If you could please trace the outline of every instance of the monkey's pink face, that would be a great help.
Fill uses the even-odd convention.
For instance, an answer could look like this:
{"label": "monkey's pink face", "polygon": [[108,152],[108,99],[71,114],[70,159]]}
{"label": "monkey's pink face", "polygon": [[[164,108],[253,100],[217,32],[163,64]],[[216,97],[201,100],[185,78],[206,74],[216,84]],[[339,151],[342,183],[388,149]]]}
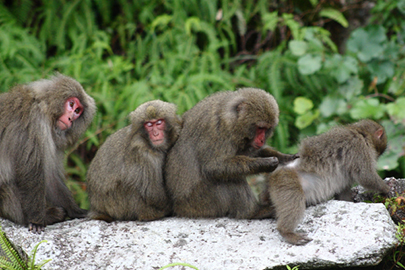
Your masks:
{"label": "monkey's pink face", "polygon": [[64,112],[57,122],[57,126],[63,131],[68,129],[71,128],[73,121],[74,121],[81,115],[83,111],[83,107],[78,98],[74,97],[70,97],[72,98],[67,99],[64,105]]}
{"label": "monkey's pink face", "polygon": [[165,120],[163,119],[154,119],[144,122],[144,126],[149,135],[150,141],[151,139],[152,144],[156,146],[161,144],[164,142],[165,136],[164,129],[165,131]]}
{"label": "monkey's pink face", "polygon": [[267,128],[263,127],[256,127],[256,133],[252,143],[252,146],[256,149],[260,149],[265,143],[265,134],[267,130]]}

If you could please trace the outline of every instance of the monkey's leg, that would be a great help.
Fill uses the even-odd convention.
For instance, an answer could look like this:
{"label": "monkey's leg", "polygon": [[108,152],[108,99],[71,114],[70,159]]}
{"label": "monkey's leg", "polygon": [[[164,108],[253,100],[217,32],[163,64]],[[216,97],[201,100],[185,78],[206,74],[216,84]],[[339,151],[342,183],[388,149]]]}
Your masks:
{"label": "monkey's leg", "polygon": [[96,211],[90,210],[87,217],[91,219],[97,220],[101,220],[105,221],[109,223],[114,221],[114,219],[110,216],[107,214],[103,214]]}
{"label": "monkey's leg", "polygon": [[304,191],[299,180],[299,174],[294,170],[285,168],[274,173],[274,175],[270,175],[269,183],[270,195],[271,200],[275,206],[277,219],[277,229],[287,242],[297,245],[303,245],[312,240],[304,235],[296,233],[295,230],[298,224],[302,221],[306,207]]}
{"label": "monkey's leg", "polygon": [[50,225],[55,223],[64,221],[66,217],[66,211],[61,207],[48,207],[46,211],[45,221],[45,225]]}
{"label": "monkey's leg", "polygon": [[353,197],[351,189],[351,186],[349,186],[344,189],[344,190],[337,194],[336,194],[335,198],[338,200],[347,201],[353,202]]}
{"label": "monkey's leg", "polygon": [[[221,194],[227,193],[228,202],[224,203],[228,208],[228,216],[232,218],[243,219],[247,219],[254,218],[259,209],[258,203],[250,187],[245,179],[240,179],[240,181],[233,183],[228,183],[228,185],[222,185],[223,189]],[[221,198],[224,198],[223,194]]]}
{"label": "monkey's leg", "polygon": [[374,169],[369,169],[369,170],[365,168],[366,169],[363,169],[358,177],[358,181],[362,186],[368,190],[371,190],[379,192],[383,194],[388,194],[390,190],[389,186],[384,182]]}
{"label": "monkey's leg", "polygon": [[28,223],[24,216],[23,210],[21,204],[20,197],[19,193],[17,189],[14,185],[9,185],[3,184],[0,188],[0,216],[4,218],[8,219],[18,224],[27,225]]}
{"label": "monkey's leg", "polygon": [[49,204],[58,207],[62,207],[66,211],[66,215],[71,218],[85,218],[87,215],[87,210],[79,208],[77,204],[76,204],[70,191],[60,178],[59,180],[55,180],[52,186],[48,185],[47,188],[47,200]]}

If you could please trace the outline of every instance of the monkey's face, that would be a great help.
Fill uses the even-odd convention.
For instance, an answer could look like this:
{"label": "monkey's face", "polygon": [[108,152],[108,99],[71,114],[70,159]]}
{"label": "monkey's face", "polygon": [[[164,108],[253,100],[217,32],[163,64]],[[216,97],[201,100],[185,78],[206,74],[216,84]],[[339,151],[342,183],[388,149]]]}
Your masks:
{"label": "monkey's face", "polygon": [[254,126],[254,136],[252,141],[251,142],[251,146],[255,149],[257,150],[261,148],[266,142],[266,140],[271,132],[271,127],[268,123],[261,121]]}
{"label": "monkey's face", "polygon": [[146,130],[150,140],[151,144],[156,147],[162,145],[165,141],[165,135],[166,123],[164,119],[152,119],[150,120],[145,122],[144,125],[145,130]]}
{"label": "monkey's face", "polygon": [[72,124],[83,112],[83,106],[78,98],[74,97],[71,97],[66,100],[63,107],[63,112],[62,116],[59,117],[57,121],[57,126],[63,131],[68,129],[71,128]]}

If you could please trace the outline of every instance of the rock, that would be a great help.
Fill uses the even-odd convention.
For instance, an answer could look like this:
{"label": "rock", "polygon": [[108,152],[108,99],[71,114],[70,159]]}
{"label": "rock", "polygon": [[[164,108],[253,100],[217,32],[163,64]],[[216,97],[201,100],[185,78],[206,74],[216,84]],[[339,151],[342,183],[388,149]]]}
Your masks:
{"label": "rock", "polygon": [[[363,187],[359,185],[353,188],[352,187],[353,197],[355,202],[376,202],[375,197],[376,193],[371,191],[368,191]],[[390,191],[388,195],[390,197],[395,197],[404,193],[405,189],[405,179],[398,179],[391,177],[389,178],[385,178],[384,180],[390,188]]]}
{"label": "rock", "polygon": [[[211,219],[193,219],[171,218],[150,222],[120,222],[106,223],[102,221],[84,220],[73,220],[46,227],[45,232],[39,235],[28,232],[27,228],[18,226],[7,220],[0,220],[3,229],[11,240],[29,253],[35,244],[44,239],[49,241],[39,246],[36,260],[53,259],[43,269],[157,269],[170,263],[181,262],[196,266],[199,270],[232,269],[286,269],[284,265],[300,265],[299,269],[377,265],[387,252],[396,245],[397,241],[395,236],[396,228],[383,204],[352,203],[332,200],[326,203],[307,208],[305,217],[298,230],[306,233],[315,240],[304,246],[294,246],[283,241],[276,229],[275,220],[238,220],[225,218]],[[168,269],[190,269],[192,268],[175,266]]]}

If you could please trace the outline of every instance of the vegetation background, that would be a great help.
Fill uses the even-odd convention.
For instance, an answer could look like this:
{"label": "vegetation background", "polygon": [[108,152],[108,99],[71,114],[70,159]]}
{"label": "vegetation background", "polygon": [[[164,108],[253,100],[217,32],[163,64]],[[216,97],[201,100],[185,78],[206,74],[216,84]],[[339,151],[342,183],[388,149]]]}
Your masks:
{"label": "vegetation background", "polygon": [[85,177],[88,165],[99,147],[111,133],[127,125],[127,115],[144,101],[159,99],[177,104],[180,115],[208,95],[220,90],[232,90],[242,87],[255,87],[265,89],[277,99],[281,110],[280,123],[270,144],[283,152],[295,153],[300,138],[320,133],[335,125],[353,122],[362,118],[371,118],[383,124],[388,131],[390,148],[377,164],[382,176],[405,177],[404,149],[405,145],[405,19],[405,0],[345,0],[136,0],[132,1],[122,0],[18,0],[10,1],[0,0],[0,91],[4,92],[17,83],[24,83],[48,77],[57,71],[77,79],[96,100],[98,111],[92,124],[76,147],[67,152],[66,161],[68,185],[81,207],[88,208]]}

